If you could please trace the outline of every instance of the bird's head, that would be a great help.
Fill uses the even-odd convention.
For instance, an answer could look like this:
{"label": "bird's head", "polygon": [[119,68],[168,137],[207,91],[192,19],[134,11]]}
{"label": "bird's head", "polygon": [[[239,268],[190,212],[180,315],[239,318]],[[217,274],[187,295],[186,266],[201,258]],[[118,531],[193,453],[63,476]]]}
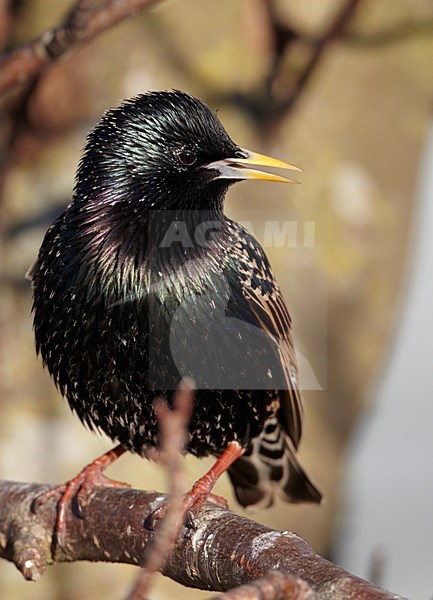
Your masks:
{"label": "bird's head", "polygon": [[245,179],[259,179],[289,182],[293,181],[274,174],[257,170],[251,166],[267,166],[300,170],[292,165],[254,153],[239,147],[233,142],[216,116],[203,102],[183,92],[177,91],[158,91],[141,95],[126,101],[118,107],[107,111],[88,137],[84,154],[77,173],[75,203],[97,202],[101,206],[115,206],[119,203],[132,207],[135,213],[153,209],[196,210],[220,209],[227,187],[233,182]]}

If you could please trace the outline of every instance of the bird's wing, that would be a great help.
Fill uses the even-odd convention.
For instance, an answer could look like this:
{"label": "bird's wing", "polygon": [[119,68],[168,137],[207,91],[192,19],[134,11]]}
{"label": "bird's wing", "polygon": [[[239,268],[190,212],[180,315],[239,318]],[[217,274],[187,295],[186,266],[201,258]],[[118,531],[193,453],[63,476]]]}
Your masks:
{"label": "bird's wing", "polygon": [[236,226],[236,242],[234,248],[234,255],[237,260],[237,268],[241,267],[240,273],[242,293],[247,302],[249,307],[263,330],[272,341],[276,350],[283,371],[285,383],[285,389],[279,389],[279,399],[280,403],[279,418],[284,430],[290,437],[296,449],[301,436],[303,415],[301,395],[298,385],[298,376],[297,363],[292,334],[292,324],[290,316],[279,288],[275,280],[268,260],[263,250],[256,240],[243,228]]}

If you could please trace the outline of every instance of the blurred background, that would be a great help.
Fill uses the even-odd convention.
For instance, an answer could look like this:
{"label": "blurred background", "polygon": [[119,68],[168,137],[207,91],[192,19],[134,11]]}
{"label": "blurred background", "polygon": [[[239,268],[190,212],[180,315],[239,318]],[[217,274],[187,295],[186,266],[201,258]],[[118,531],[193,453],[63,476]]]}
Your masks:
{"label": "blurred background", "polygon": [[[152,89],[180,88],[204,99],[215,111],[234,140],[241,145],[303,166],[301,187],[245,182],[230,190],[225,212],[253,228],[258,240],[264,243],[293,318],[303,377],[306,421],[300,456],[327,499],[321,507],[281,505],[253,517],[272,527],[294,530],[309,541],[314,549],[361,576],[372,578],[391,590],[416,600],[433,596],[433,527],[430,504],[433,493],[433,374],[431,358],[433,286],[431,268],[433,261],[433,179],[433,6],[431,0],[167,0],[154,5],[89,42],[47,70],[30,85],[17,87],[0,97],[1,278],[0,283],[0,479],[61,483],[112,444],[86,431],[58,394],[35,354],[31,318],[31,289],[23,275],[35,258],[46,229],[69,201],[84,138],[105,109],[130,96]],[[54,565],[37,584],[26,583],[12,564],[0,562],[0,597],[9,600],[119,600],[133,581],[135,568],[123,565],[93,564]],[[10,51],[60,22],[74,3],[70,0],[0,1],[0,45]],[[163,471],[135,456],[126,456],[108,474],[144,489],[167,489]],[[151,598],[207,598],[209,593],[184,589],[160,576]],[[266,241],[266,221],[288,224],[289,235]],[[211,464],[188,456],[186,462],[191,484]],[[238,511],[226,478],[215,489]]]}

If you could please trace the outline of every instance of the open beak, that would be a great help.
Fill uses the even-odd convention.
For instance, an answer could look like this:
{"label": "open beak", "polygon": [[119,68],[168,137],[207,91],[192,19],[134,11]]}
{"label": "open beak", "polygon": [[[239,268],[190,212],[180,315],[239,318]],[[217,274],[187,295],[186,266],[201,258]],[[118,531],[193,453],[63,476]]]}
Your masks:
{"label": "open beak", "polygon": [[216,179],[232,179],[239,180],[252,179],[288,183],[299,183],[298,181],[249,167],[250,166],[261,166],[288,169],[302,172],[301,168],[283,161],[250,151],[246,149],[240,148],[241,156],[213,162],[205,166],[208,169],[220,172]]}

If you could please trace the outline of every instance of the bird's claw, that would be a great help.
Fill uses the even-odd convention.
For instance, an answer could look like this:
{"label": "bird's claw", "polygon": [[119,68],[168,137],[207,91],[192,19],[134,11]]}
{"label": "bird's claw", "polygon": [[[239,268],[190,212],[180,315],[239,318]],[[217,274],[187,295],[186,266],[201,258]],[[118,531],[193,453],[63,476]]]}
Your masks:
{"label": "bird's claw", "polygon": [[35,513],[53,496],[59,496],[57,503],[57,515],[55,527],[55,539],[58,546],[65,549],[65,541],[64,536],[66,525],[66,511],[68,507],[71,508],[74,514],[81,519],[85,519],[85,508],[88,503],[91,492],[97,487],[130,487],[127,483],[121,482],[108,478],[103,474],[103,470],[124,452],[123,447],[119,446],[98,458],[87,466],[75,477],[64,484],[48,489],[38,496],[32,503],[31,510]]}
{"label": "bird's claw", "polygon": [[189,530],[196,530],[196,522],[194,516],[194,514],[189,510],[185,513],[184,517],[184,521],[185,527]]}

